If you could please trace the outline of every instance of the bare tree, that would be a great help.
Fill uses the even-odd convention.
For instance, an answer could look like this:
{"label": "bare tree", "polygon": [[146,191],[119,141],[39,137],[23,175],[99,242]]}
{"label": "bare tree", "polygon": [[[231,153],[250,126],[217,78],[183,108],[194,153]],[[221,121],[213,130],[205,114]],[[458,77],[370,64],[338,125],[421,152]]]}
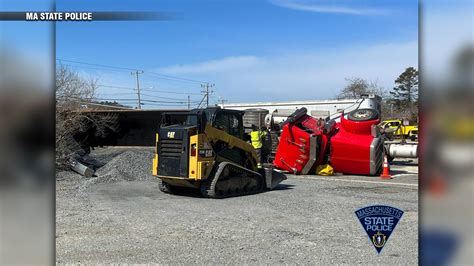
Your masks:
{"label": "bare tree", "polygon": [[346,78],[347,84],[337,97],[337,99],[349,99],[360,98],[364,94],[374,94],[378,95],[383,98],[387,97],[386,96],[386,92],[384,88],[380,86],[377,81],[368,81],[364,79],[356,77]]}
{"label": "bare tree", "polygon": [[354,77],[350,78],[345,78],[348,83],[340,93],[337,98],[340,99],[354,98],[358,98],[367,91],[368,87],[368,84],[366,80],[360,78]]}
{"label": "bare tree", "polygon": [[382,99],[381,111],[381,115],[382,119],[386,119],[398,114],[396,111],[397,110],[394,106],[394,104],[389,98],[387,90],[381,86],[379,84],[377,80],[373,81],[368,81],[368,80],[356,77],[350,78],[345,78],[348,83],[344,89],[340,93],[337,97],[337,99],[355,99],[359,98],[364,94],[374,94],[380,96]]}
{"label": "bare tree", "polygon": [[85,104],[92,102],[97,88],[97,80],[84,78],[65,66],[60,65],[57,70],[56,75],[56,164],[59,168],[68,165],[69,160],[80,155],[85,152],[82,144],[75,140],[74,136],[78,133],[87,131],[93,129],[96,136],[103,136],[109,131],[118,131],[117,119],[116,115],[100,113],[85,112],[80,108]]}

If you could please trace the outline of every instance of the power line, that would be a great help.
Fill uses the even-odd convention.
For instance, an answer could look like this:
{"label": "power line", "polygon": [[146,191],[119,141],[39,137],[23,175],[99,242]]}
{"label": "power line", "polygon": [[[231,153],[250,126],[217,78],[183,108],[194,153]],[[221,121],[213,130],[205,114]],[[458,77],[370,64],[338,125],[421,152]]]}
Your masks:
{"label": "power line", "polygon": [[179,98],[175,98],[163,97],[153,95],[145,94],[142,93],[141,95],[143,96],[147,96],[149,97],[162,99],[173,100],[181,100],[185,101],[186,99]]}
{"label": "power line", "polygon": [[105,67],[96,67],[88,66],[78,65],[62,63],[58,58],[58,60],[62,66],[67,66],[75,68],[88,69],[98,70],[109,71],[124,73],[124,72],[128,72],[127,70],[113,69]]}
{"label": "power line", "polygon": [[167,91],[158,90],[150,89],[142,89],[142,91],[155,92],[164,93],[173,94],[190,95],[202,95],[199,93],[183,92]]}
{"label": "power line", "polygon": [[[187,101],[175,101],[177,102],[169,101],[164,101],[148,100],[142,100],[145,102],[160,103],[174,103],[183,104],[187,104]],[[197,101],[193,101],[195,102],[191,102],[193,103],[197,103]]]}
{"label": "power line", "polygon": [[[133,108],[129,107],[110,105],[106,104],[96,103],[88,101],[86,101],[78,97],[69,97],[71,98],[78,102],[85,104],[97,106],[100,106],[119,109],[133,110]],[[144,105],[151,106],[184,106],[188,103],[182,102],[176,102],[178,103],[172,102],[165,102],[151,101],[151,103],[148,102],[148,100],[143,100],[146,102],[142,104]],[[94,99],[94,100],[103,102],[110,101],[123,100],[135,102],[137,100],[135,99]]]}
{"label": "power line", "polygon": [[147,74],[153,75],[164,78],[168,78],[180,80],[185,81],[196,83],[205,83],[202,81],[196,80],[187,78],[177,77],[169,75],[163,74],[147,71]]}
{"label": "power line", "polygon": [[143,105],[150,106],[168,106],[179,107],[183,107],[186,105],[180,104],[156,104],[146,103]]}
{"label": "power line", "polygon": [[[62,59],[57,59],[57,61],[62,62],[66,62],[85,65],[99,67],[114,69],[124,71],[143,71],[145,74],[145,71],[137,68],[120,67],[116,66],[101,64],[90,63],[72,60]],[[198,83],[205,83],[205,82],[193,79],[170,75],[158,73],[156,72],[146,71],[146,74],[153,75],[155,76],[178,81],[182,81]]]}
{"label": "power line", "polygon": [[137,99],[131,98],[101,98],[95,97],[94,100],[103,101],[132,101],[136,103]]}
{"label": "power line", "polygon": [[170,103],[183,104],[187,104],[187,102],[185,101],[180,102],[164,101],[148,100],[144,100],[144,102],[155,103]]}
{"label": "power line", "polygon": [[[139,74],[146,74],[163,78],[174,81],[183,81],[196,83],[200,83],[202,88],[206,88],[205,92],[204,97],[199,104],[199,107],[205,98],[207,106],[209,106],[209,101],[210,93],[214,92],[208,89],[211,88],[215,85],[207,82],[203,82],[198,80],[169,75],[149,71],[145,72],[136,68],[121,67],[102,64],[89,63],[85,62],[72,60],[62,59],[57,59],[57,61],[61,63],[65,62],[83,65],[81,66],[68,65],[73,67],[94,68],[105,68],[112,69],[118,71],[133,71],[131,74],[136,76],[136,88],[118,86],[99,84],[98,87],[112,88],[121,90],[125,90],[136,91],[137,95],[137,109],[141,109],[142,102],[141,95],[145,95],[141,93],[139,78]],[[198,93],[181,92],[171,91],[167,91],[146,89],[142,89],[142,91],[146,91],[160,93],[176,94],[187,95],[187,99],[186,103],[189,110],[191,105],[190,95],[201,95]],[[146,96],[154,98],[172,100],[182,100],[182,99],[163,97],[152,95],[146,94]],[[120,94],[125,96],[125,93]],[[119,100],[126,100],[124,99],[116,99]],[[120,95],[119,93],[114,95]],[[160,102],[159,100],[154,102]],[[182,103],[181,101],[176,103]]]}
{"label": "power line", "polygon": [[106,85],[99,84],[96,86],[100,87],[113,88],[118,89],[131,90],[135,91],[135,88],[131,87],[122,87],[120,86]]}
{"label": "power line", "polygon": [[205,97],[203,97],[199,103],[196,108],[200,108],[205,99]]}
{"label": "power line", "polygon": [[[161,93],[173,94],[182,95],[201,95],[200,93],[184,92],[166,91],[162,90],[144,89],[141,88],[140,91],[154,92]],[[108,88],[112,88],[126,90],[131,90],[135,91],[136,89],[131,87],[127,87],[110,85],[99,84],[96,86],[101,87]]]}
{"label": "power line", "polygon": [[[141,93],[143,91],[160,92],[164,93],[181,94],[179,95],[184,94],[186,93],[181,93],[166,91],[156,91],[152,90],[140,89],[140,94],[141,96],[145,96],[155,98],[173,100],[177,100],[184,101],[187,99],[179,98],[175,98],[165,97],[148,94]],[[127,90],[131,90],[135,91],[136,89],[128,87],[123,87],[99,84],[98,87],[104,87],[122,89]],[[112,95],[110,96],[119,95],[132,95],[136,93],[99,93],[99,95]],[[188,95],[189,97],[189,94],[195,95],[199,95],[201,94],[193,93],[189,93]]]}
{"label": "power line", "polygon": [[[132,102],[136,102],[136,99],[130,98],[94,98],[94,100],[99,101],[115,101]],[[183,104],[187,104],[187,102],[186,100],[180,101],[164,101],[152,100],[144,99],[140,101],[142,102],[161,103],[172,103]],[[193,101],[192,103],[197,103],[197,101]]]}
{"label": "power line", "polygon": [[107,68],[118,69],[126,71],[138,71],[139,69],[130,68],[113,66],[109,65],[100,64],[90,63],[78,61],[63,59],[57,59],[57,61],[62,62],[66,62],[80,64],[92,66],[103,67]]}
{"label": "power line", "polygon": [[175,98],[163,97],[151,95],[141,93],[143,94],[140,95],[145,96],[157,99],[173,100],[180,101],[188,101],[188,100],[192,103],[196,103],[200,101],[192,101],[188,95],[188,99],[179,98]]}
{"label": "power line", "polygon": [[[101,96],[108,95],[112,96],[119,95],[135,95],[135,93],[97,93],[97,95]],[[142,95],[144,95],[143,93]]]}

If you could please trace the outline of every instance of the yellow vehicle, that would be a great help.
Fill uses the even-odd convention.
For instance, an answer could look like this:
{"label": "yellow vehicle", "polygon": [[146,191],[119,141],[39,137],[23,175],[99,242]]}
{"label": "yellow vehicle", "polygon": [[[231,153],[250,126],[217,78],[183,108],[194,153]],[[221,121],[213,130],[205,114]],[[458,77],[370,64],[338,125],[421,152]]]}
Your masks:
{"label": "yellow vehicle", "polygon": [[286,178],[284,175],[272,169],[271,165],[264,164],[264,167],[258,168],[259,161],[256,153],[252,145],[244,141],[243,111],[215,108],[197,109],[184,113],[176,113],[168,112],[163,114],[161,125],[156,136],[156,148],[153,163],[153,175],[160,178],[160,190],[166,193],[174,193],[178,187],[187,187],[200,189],[203,196],[213,198],[220,198],[257,193],[274,187]]}
{"label": "yellow vehicle", "polygon": [[416,140],[418,137],[418,126],[414,125],[404,125],[403,120],[397,119],[393,120],[386,120],[382,122],[381,127],[388,133],[395,137],[406,138],[404,139],[409,138],[412,140]]}

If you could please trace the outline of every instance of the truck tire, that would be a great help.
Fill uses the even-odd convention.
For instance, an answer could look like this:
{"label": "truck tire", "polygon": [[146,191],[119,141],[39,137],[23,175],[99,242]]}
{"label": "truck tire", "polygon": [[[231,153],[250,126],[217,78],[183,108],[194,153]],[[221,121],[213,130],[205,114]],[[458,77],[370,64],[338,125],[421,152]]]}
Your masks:
{"label": "truck tire", "polygon": [[169,184],[165,182],[162,180],[160,180],[159,185],[159,187],[160,191],[161,191],[168,194],[174,194],[175,190],[175,188]]}
{"label": "truck tire", "polygon": [[361,122],[364,121],[368,121],[378,119],[379,116],[377,111],[375,109],[371,109],[365,108],[367,109],[359,109],[351,111],[348,115],[348,119],[353,121],[357,121]]}

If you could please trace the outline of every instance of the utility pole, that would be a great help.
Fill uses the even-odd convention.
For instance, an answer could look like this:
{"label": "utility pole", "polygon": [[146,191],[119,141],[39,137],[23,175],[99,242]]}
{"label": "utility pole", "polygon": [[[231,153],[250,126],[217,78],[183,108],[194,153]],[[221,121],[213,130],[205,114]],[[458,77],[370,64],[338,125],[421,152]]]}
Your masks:
{"label": "utility pole", "polygon": [[204,93],[204,97],[206,98],[206,106],[209,107],[209,97],[210,93],[213,93],[213,91],[209,89],[215,86],[215,84],[211,84],[207,83],[205,84],[201,84],[201,88],[206,89],[201,92]]}
{"label": "utility pole", "polygon": [[131,72],[131,75],[136,75],[136,85],[137,89],[138,103],[137,109],[141,109],[141,100],[140,95],[139,78],[139,74],[143,74],[145,72],[143,71],[138,71],[138,70],[134,72]]}
{"label": "utility pole", "polygon": [[190,109],[190,97],[188,94],[187,98],[187,102],[188,110]]}
{"label": "utility pole", "polygon": [[222,105],[223,108],[225,103],[226,102],[228,101],[223,98],[224,97],[219,96],[219,101]]}

